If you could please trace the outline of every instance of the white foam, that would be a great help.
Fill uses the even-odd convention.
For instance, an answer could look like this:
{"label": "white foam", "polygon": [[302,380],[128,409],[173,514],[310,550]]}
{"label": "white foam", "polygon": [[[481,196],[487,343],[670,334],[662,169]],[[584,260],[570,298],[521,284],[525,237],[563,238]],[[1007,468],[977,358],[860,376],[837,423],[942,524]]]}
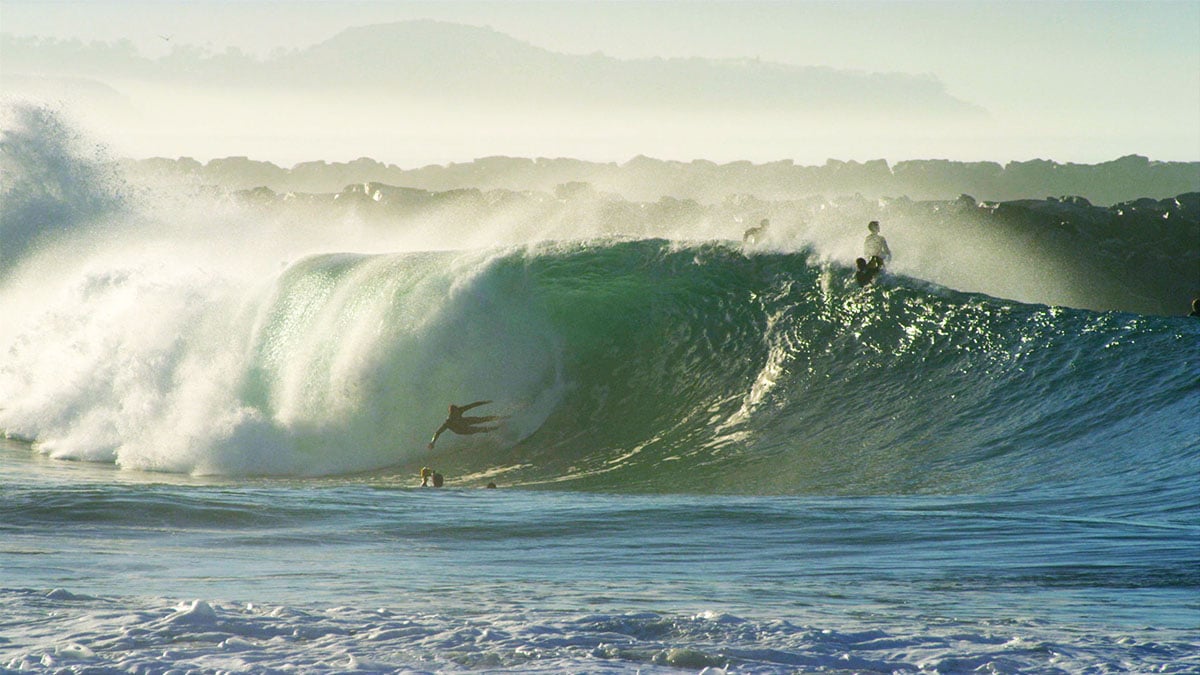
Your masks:
{"label": "white foam", "polygon": [[258,672],[293,670],[393,672],[480,669],[530,672],[675,673],[682,669],[708,673],[737,672],[780,673],[827,670],[882,672],[1045,672],[1119,670],[1183,672],[1200,664],[1200,659],[1185,634],[1167,631],[1109,634],[1099,630],[1083,635],[1038,624],[1007,623],[1003,626],[956,621],[893,623],[885,628],[853,625],[814,627],[777,619],[757,620],[714,611],[688,616],[652,613],[579,614],[480,607],[469,615],[407,613],[386,608],[253,606],[200,599],[176,604],[157,598],[53,598],[24,591],[0,590],[10,627],[0,658],[0,668],[18,670],[112,668],[124,671],[227,670]]}
{"label": "white foam", "polygon": [[[243,249],[273,248],[275,240],[255,225],[248,236],[216,244],[200,234],[245,230],[236,223],[197,224],[195,233],[178,223],[196,214],[171,214],[170,237],[161,241],[153,229],[164,221],[127,222],[120,231],[28,262],[15,282],[0,290],[5,306],[24,319],[0,327],[0,347],[11,357],[0,371],[0,430],[37,440],[40,451],[57,458],[112,462],[131,469],[199,474],[246,475],[276,474],[307,475],[361,471],[398,463],[420,454],[449,402],[494,399],[492,413],[513,415],[505,431],[493,438],[510,444],[534,430],[551,410],[563,388],[555,339],[508,279],[493,286],[488,275],[493,252],[358,257],[351,272],[321,294],[301,286],[324,276],[337,257],[303,260],[282,270]],[[247,400],[246,389],[262,374],[272,379],[268,400]],[[308,303],[296,310],[286,303]]]}

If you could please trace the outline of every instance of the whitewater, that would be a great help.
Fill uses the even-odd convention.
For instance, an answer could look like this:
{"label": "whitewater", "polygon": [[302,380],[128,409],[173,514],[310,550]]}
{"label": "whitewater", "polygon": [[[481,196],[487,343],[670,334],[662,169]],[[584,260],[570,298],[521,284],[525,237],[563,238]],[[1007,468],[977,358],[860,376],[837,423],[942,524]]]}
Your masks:
{"label": "whitewater", "polygon": [[[866,224],[778,233],[764,246],[748,246],[717,226],[623,234],[557,225],[531,233],[501,211],[467,222],[381,223],[304,208],[271,211],[211,191],[130,181],[52,110],[23,107],[5,119],[0,268],[0,670],[51,672],[974,672],[1200,672],[1200,320],[1090,309],[953,287],[894,240],[895,269],[873,287],[853,283],[853,254]],[[425,447],[450,404],[490,400],[478,413],[509,416],[493,434],[442,437],[434,451]],[[1035,256],[1011,275],[1035,277],[1034,293],[1055,283]],[[447,476],[443,489],[419,488],[423,465]]]}

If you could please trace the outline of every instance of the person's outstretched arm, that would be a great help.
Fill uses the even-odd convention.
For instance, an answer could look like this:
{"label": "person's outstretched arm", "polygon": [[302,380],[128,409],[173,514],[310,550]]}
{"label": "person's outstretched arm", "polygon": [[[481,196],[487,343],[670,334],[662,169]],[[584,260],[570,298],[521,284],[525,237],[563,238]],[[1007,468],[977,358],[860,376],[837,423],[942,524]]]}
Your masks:
{"label": "person's outstretched arm", "polygon": [[493,402],[490,400],[481,400],[460,407],[460,411],[464,412],[471,409],[482,405],[487,404]]}
{"label": "person's outstretched arm", "polygon": [[433,436],[431,440],[428,445],[428,449],[432,450],[436,442],[442,433],[448,429],[448,425],[444,422],[438,429]]}

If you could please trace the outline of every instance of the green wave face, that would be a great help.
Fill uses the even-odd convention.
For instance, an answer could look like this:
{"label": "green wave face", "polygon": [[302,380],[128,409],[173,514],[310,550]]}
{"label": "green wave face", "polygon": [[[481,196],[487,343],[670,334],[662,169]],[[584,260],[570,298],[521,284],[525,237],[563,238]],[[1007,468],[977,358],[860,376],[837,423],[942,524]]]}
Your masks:
{"label": "green wave face", "polygon": [[[948,492],[1013,489],[1118,470],[1130,444],[1195,453],[1182,411],[1197,401],[1196,362],[1178,362],[1178,345],[1192,325],[1177,320],[1016,304],[896,278],[860,290],[844,268],[821,265],[808,253],[750,255],[724,245],[682,245],[645,240],[557,245],[495,253],[317,257],[296,265],[283,277],[259,330],[244,397],[277,419],[291,419],[300,399],[303,419],[322,430],[306,440],[317,465],[332,445],[359,447],[360,463],[333,470],[368,469],[400,446],[412,448],[404,462],[434,462],[456,477],[503,475],[506,481],[574,489],[792,494]],[[433,456],[418,451],[449,403],[490,398],[492,414],[512,415],[504,430],[487,436],[445,437]]]}

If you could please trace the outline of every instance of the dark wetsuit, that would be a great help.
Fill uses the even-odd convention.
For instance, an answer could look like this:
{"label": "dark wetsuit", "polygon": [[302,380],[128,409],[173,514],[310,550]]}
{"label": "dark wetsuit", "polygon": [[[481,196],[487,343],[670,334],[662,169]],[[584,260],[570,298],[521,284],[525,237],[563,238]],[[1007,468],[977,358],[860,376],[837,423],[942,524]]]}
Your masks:
{"label": "dark wetsuit", "polygon": [[857,269],[855,273],[855,280],[860,286],[864,286],[873,282],[875,278],[881,271],[883,266],[883,262],[881,258],[877,256],[873,256],[868,262],[862,258],[856,259]]}
{"label": "dark wetsuit", "polygon": [[461,406],[450,404],[448,417],[434,434],[429,444],[431,449],[441,434],[448,430],[460,435],[467,435],[492,431],[499,428],[500,425],[476,426],[489,422],[505,419],[505,416],[493,416],[471,417],[462,416],[464,412],[478,406],[492,402],[486,399]]}

